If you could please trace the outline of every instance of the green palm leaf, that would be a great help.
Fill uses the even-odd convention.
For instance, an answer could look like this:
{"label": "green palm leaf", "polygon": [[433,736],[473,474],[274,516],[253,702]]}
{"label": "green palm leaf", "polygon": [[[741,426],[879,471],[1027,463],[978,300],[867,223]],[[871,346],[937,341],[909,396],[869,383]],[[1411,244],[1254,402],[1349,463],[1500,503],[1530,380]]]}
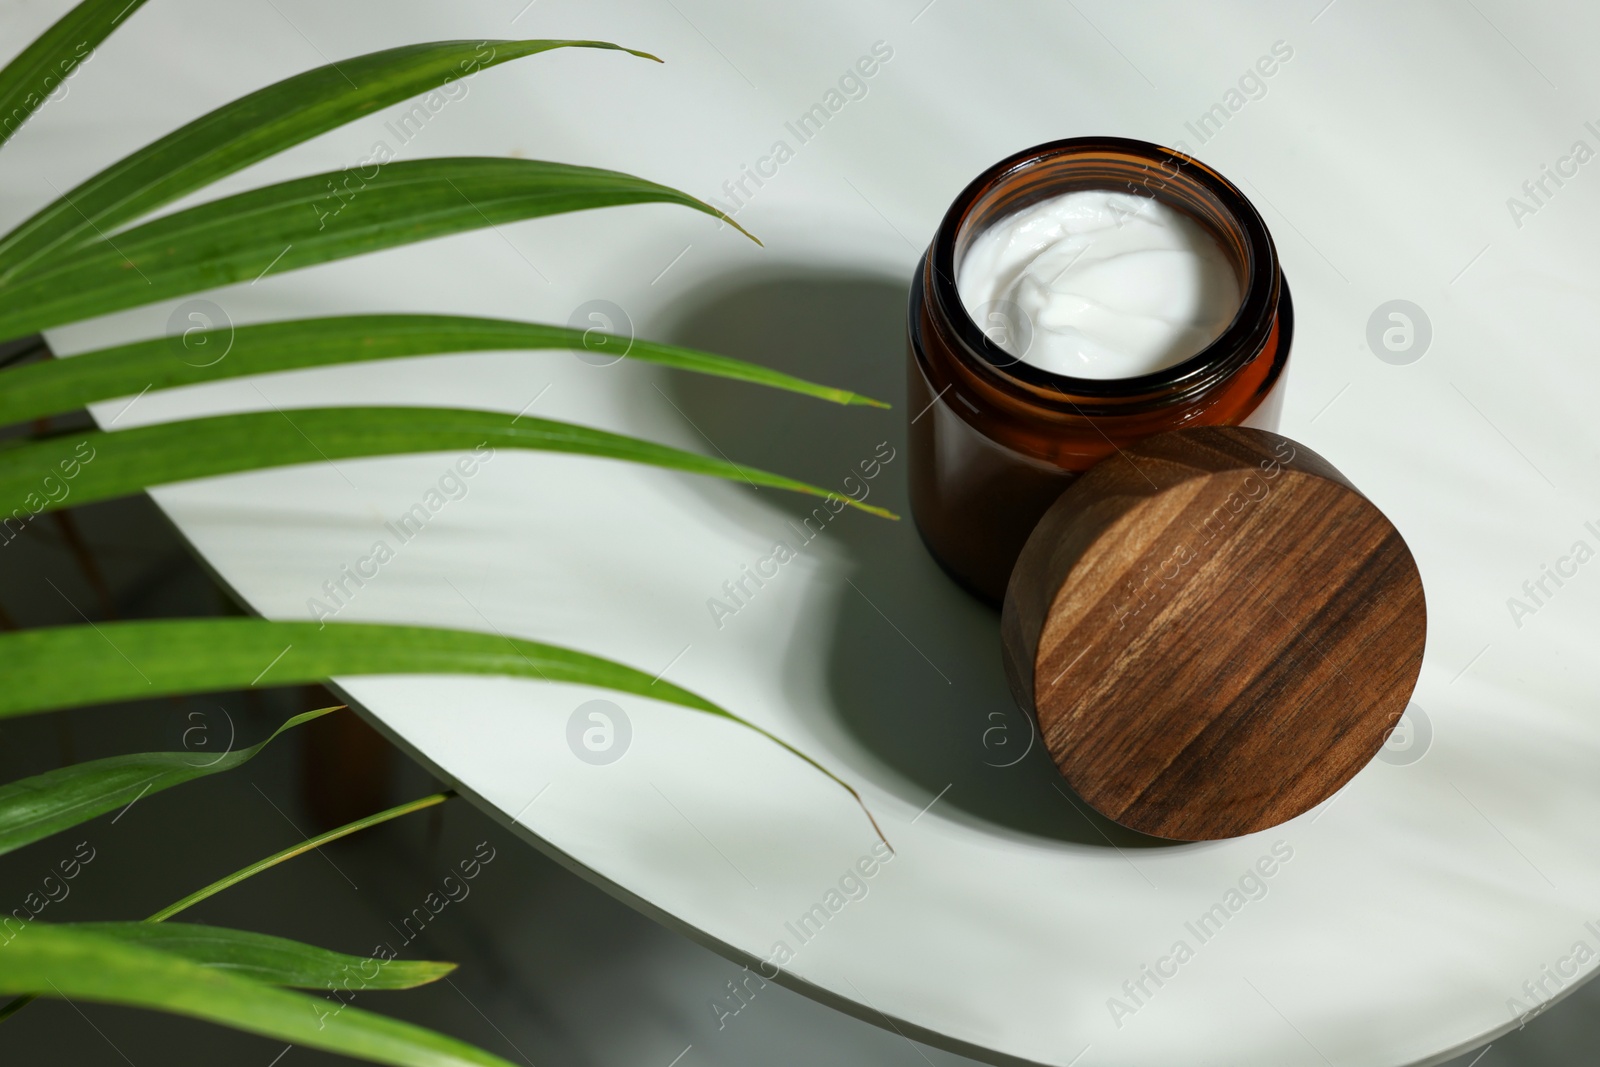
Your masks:
{"label": "green palm leaf", "polygon": [[195,779],[233,769],[250,760],[281,733],[340,708],[333,707],[307,712],[289,719],[263,741],[251,746],[213,756],[202,751],[162,752],[123,755],[72,765],[0,786],[0,854],[4,854],[115,809],[130,805],[145,796]]}
{"label": "green palm leaf", "polygon": [[411,989],[440,979],[457,967],[453,963],[360,957],[338,953],[292,940],[248,931],[188,923],[97,922],[65,924],[60,928],[81,931],[164,952],[211,968],[270,985],[347,992]]}
{"label": "green palm leaf", "polygon": [[296,179],[202,204],[99,240],[0,286],[0,338],[23,336],[54,326],[180,295],[455,233],[549,215],[619,205],[655,202],[683,205],[741,227],[717,209],[677,190],[615,171],[530,160],[487,158],[444,158],[394,162],[351,178],[343,171]]}
{"label": "green palm leaf", "polygon": [[[217,180],[362,115],[433,88],[442,101],[461,91],[457,81],[485,67],[558,47],[618,48],[594,41],[499,41],[422,44],[358,57],[285,80],[211,112],[95,175],[0,239],[0,340],[193,292],[464,231],[569,211],[646,202],[677,203],[740,226],[711,206],[676,190],[616,172],[551,163],[493,159],[380,160],[231,196],[136,225],[140,219]],[[310,1047],[406,1067],[509,1067],[500,1058],[424,1029],[283,989],[279,985],[326,987],[358,968],[360,988],[404,988],[444,976],[449,964],[392,962],[368,977],[374,962],[260,934],[204,927],[151,925],[324,841],[442,802],[436,793],[300,843],[213,883],[138,924],[28,924],[0,945],[0,991],[23,995],[0,1011],[1,1019],[36,994],[140,1007],[192,1016]],[[777,743],[861,799],[853,788],[785,741],[689,691],[600,657],[519,638],[417,627],[213,619],[93,625],[0,634],[7,683],[0,687],[0,718],[86,704],[369,674],[490,674],[598,686],[672,703],[734,721]],[[514,447],[620,459],[827,497],[827,506],[889,514],[794,480],[624,436],[525,416],[422,408],[363,408],[227,415],[117,432],[0,443],[0,541],[39,512],[137,491],[145,486],[289,464],[412,452]],[[554,327],[440,316],[367,316],[250,326],[227,332],[232,361],[200,367],[173,358],[172,341],[151,340],[0,376],[0,422],[23,421],[142,391],[298,367],[478,349],[603,348],[664,365],[768,385],[843,403],[874,402],[709,353]],[[205,765],[190,753],[150,753],[97,761],[0,787],[0,854],[137,797],[248,761],[270,739]],[[36,110],[53,77],[68,72],[143,0],[85,0],[0,73],[0,143]],[[202,332],[202,343],[222,342],[223,332]]]}
{"label": "green palm leaf", "polygon": [[91,55],[95,47],[141,6],[146,0],[85,0],[55,23],[0,71],[0,145],[7,141],[77,67]]}
{"label": "green palm leaf", "polygon": [[[494,65],[557,48],[578,47],[616,50],[651,59],[656,57],[602,42],[554,40],[440,42],[405,46],[343,60],[288,78],[224,105],[108,167],[43,208],[0,241],[0,281],[45,257],[79,246],[243,168],[378,109],[432,89],[440,93],[437,108],[461,95],[458,79]],[[81,5],[69,18],[108,20],[108,13],[133,4],[112,1]],[[66,40],[75,45],[83,32],[73,31]]]}
{"label": "green palm leaf", "polygon": [[150,339],[0,372],[0,426],[71,411],[96,401],[214,380],[308,367],[434,354],[485,351],[570,349],[646,361],[674,368],[764,385],[848,405],[888,406],[856,393],[815,384],[751,363],[701,351],[593,331],[505,320],[458,316],[397,314],[329,317],[200,330],[177,337]]}
{"label": "green palm leaf", "polygon": [[[303,841],[255,862],[220,879],[171,904],[144,920],[146,924],[162,923],[171,917],[220,892],[253,876],[330,842],[417,811],[433,807],[455,795],[451,790],[403,803]],[[7,1019],[36,998],[31,994],[24,994],[0,1006],[0,1021]]]}
{"label": "green palm leaf", "polygon": [[0,689],[0,719],[62,708],[124,700],[251,687],[308,683],[338,676],[382,674],[490,674],[596,686],[671,703],[728,719],[756,732],[811,765],[847,791],[860,805],[880,837],[884,836],[856,790],[812,758],[766,730],[685,689],[610,660],[556,646],[500,635],[432,628],[351,623],[277,622],[250,618],[107,623],[0,633],[0,663],[8,664],[8,684]]}
{"label": "green palm leaf", "polygon": [[3,947],[0,992],[38,995],[152,1009],[209,1021],[310,1048],[321,1049],[396,1067],[513,1067],[505,1060],[434,1032],[325,999],[272,987],[165,952],[104,934],[36,921]]}
{"label": "green palm leaf", "polygon": [[[484,445],[577,454],[629,461],[827,498],[833,512],[848,504],[876,515],[894,518],[892,512],[786,477],[623,435],[551,420],[464,409],[366,407],[360,408],[316,408],[224,415],[109,432],[100,431],[46,438],[0,450],[0,530],[38,513],[134,493],[151,486],[244,471],[349,458],[424,452],[469,452]],[[53,498],[46,485],[66,486],[66,492]]]}
{"label": "green palm leaf", "polygon": [[216,619],[116,622],[0,633],[0,663],[7,664],[7,684],[0,688],[0,719],[67,707],[151,697],[316,682],[338,675],[385,674],[496,674],[604,687],[668,702],[741,722],[735,715],[691,692],[621,664],[565,648],[493,634],[433,628],[354,623],[285,622],[220,618]]}

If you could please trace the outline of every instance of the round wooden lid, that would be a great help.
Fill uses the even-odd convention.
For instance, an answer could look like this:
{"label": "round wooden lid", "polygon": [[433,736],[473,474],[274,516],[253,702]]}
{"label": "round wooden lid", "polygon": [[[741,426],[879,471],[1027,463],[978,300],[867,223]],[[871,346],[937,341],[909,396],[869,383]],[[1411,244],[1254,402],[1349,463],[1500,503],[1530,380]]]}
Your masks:
{"label": "round wooden lid", "polygon": [[1258,831],[1299,815],[1332,795],[1375,755],[1407,706],[1420,670],[1426,630],[1424,591],[1412,554],[1390,521],[1320,455],[1275,433],[1236,427],[1200,427],[1160,434],[1099,463],[1070,487],[1040,520],[1014,568],[1004,605],[1002,634],[1008,679],[1018,702],[1036,716],[1043,740],[1068,783],[1089,805],[1120,824],[1154,836],[1182,840],[1216,839]]}

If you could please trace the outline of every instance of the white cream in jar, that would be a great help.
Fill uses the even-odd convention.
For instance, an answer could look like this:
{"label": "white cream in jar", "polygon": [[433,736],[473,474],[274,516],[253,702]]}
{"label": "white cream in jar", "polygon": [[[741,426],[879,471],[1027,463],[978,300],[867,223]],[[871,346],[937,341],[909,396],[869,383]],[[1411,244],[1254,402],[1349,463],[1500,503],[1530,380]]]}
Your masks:
{"label": "white cream in jar", "polygon": [[957,288],[968,313],[993,342],[1023,362],[1057,374],[1096,379],[1128,378],[1165,369],[1198,353],[1224,332],[1241,304],[1240,281],[1213,236],[1185,213],[1152,198],[1113,190],[1087,189],[1056,195],[999,220],[975,237],[957,268]]}

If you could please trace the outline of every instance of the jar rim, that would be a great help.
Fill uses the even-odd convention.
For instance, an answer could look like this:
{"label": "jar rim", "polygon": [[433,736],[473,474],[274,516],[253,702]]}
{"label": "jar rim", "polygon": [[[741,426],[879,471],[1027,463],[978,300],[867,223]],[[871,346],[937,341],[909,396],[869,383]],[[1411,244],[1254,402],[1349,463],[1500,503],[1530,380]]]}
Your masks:
{"label": "jar rim", "polygon": [[[1021,391],[1034,399],[1087,400],[1133,400],[1148,396],[1179,396],[1201,391],[1248,362],[1271,328],[1284,289],[1275,247],[1264,221],[1244,193],[1214,169],[1177,150],[1131,138],[1097,136],[1060,139],[1027,148],[997,162],[972,180],[954,200],[935,233],[929,256],[932,293],[961,347],[976,358],[970,363],[1009,391]],[[1029,364],[999,346],[973,320],[956,286],[956,245],[969,216],[982,199],[1032,169],[1065,156],[1092,158],[1097,154],[1142,161],[1161,167],[1169,177],[1185,177],[1210,195],[1237,226],[1244,257],[1241,304],[1222,333],[1194,355],[1161,370],[1124,378],[1085,378],[1062,374]]]}

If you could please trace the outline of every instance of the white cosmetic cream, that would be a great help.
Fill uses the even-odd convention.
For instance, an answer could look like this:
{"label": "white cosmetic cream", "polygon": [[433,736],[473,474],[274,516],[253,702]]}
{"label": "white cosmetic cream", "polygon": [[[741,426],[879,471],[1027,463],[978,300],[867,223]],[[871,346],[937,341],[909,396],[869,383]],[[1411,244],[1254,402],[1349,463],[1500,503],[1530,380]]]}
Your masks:
{"label": "white cosmetic cream", "polygon": [[1239,280],[1213,236],[1186,214],[1152,198],[1110,190],[1087,189],[1051,197],[996,222],[973,239],[958,268],[957,289],[968,312],[990,339],[1025,363],[1059,374],[1092,379],[1128,378],[1165,369],[1197,354],[1224,332],[1241,304]]}

